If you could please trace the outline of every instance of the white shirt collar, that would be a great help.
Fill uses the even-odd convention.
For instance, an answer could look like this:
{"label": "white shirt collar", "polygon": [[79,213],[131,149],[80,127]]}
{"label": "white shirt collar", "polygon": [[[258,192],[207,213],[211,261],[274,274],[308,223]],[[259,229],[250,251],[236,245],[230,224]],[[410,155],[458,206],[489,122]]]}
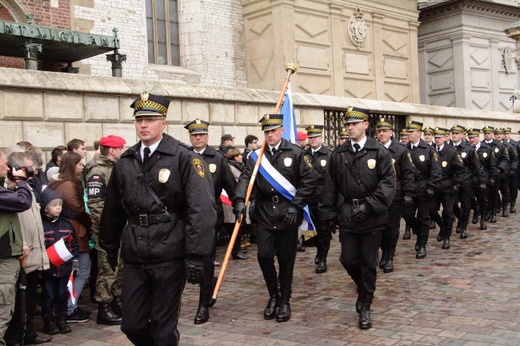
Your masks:
{"label": "white shirt collar", "polygon": [[199,151],[196,151],[194,148],[194,152],[198,153],[198,154],[202,155],[207,147],[208,146],[205,147]]}
{"label": "white shirt collar", "polygon": [[351,141],[351,143],[353,151],[355,151],[354,144],[357,143],[360,147],[359,151],[360,149],[361,151],[364,147],[366,143],[367,139],[366,135],[365,137],[358,142]]}
{"label": "white shirt collar", "polygon": [[[162,136],[161,139],[155,143],[147,147],[150,149],[150,156],[152,156],[154,152],[158,147],[162,139]],[[144,157],[144,148],[146,147],[141,141],[140,153],[141,157]]]}

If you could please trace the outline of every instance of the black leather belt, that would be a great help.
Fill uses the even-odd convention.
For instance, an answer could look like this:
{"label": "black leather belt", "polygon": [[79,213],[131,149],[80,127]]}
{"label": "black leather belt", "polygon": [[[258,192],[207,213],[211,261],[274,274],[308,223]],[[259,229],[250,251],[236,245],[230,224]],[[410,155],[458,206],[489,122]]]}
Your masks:
{"label": "black leather belt", "polygon": [[346,199],[345,202],[347,204],[353,205],[356,208],[360,206],[361,205],[366,202],[366,199]]}
{"label": "black leather belt", "polygon": [[276,204],[282,202],[285,198],[283,196],[279,195],[275,195],[271,196],[266,196],[262,197],[262,200],[268,201]]}
{"label": "black leather belt", "polygon": [[152,215],[146,214],[141,214],[137,216],[133,216],[129,217],[128,222],[129,224],[145,226],[145,227],[152,224],[164,223],[178,219],[177,214],[173,213],[162,213],[160,214],[156,214]]}

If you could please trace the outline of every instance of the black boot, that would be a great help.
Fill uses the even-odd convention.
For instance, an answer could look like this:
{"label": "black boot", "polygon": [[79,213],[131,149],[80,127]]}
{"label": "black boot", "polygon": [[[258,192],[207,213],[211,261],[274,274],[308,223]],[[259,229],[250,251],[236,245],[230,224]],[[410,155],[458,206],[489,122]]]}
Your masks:
{"label": "black boot", "polygon": [[431,229],[435,229],[436,227],[436,225],[435,221],[431,220],[430,223],[429,228]]}
{"label": "black boot", "polygon": [[388,251],[385,264],[384,263],[383,271],[384,273],[388,273],[393,272],[394,268],[393,263],[394,249],[392,249]]}
{"label": "black boot", "polygon": [[60,333],[68,333],[72,331],[71,327],[67,324],[66,317],[66,313],[61,313],[57,316],[56,321],[56,325],[59,330]]}
{"label": "black boot", "polygon": [[206,323],[209,319],[209,307],[205,304],[201,304],[200,306],[199,304],[194,320],[194,324],[201,324]]}
{"label": "black boot", "polygon": [[484,219],[481,218],[480,223],[480,228],[481,230],[485,230],[487,229],[487,225],[486,227]]}
{"label": "black boot", "polygon": [[318,273],[325,273],[327,270],[327,262],[325,258],[323,256],[318,263],[315,272]]}
{"label": "black boot", "polygon": [[425,237],[422,237],[418,238],[418,244],[417,242],[418,247],[416,251],[417,251],[416,255],[416,259],[422,259],[426,257],[426,243],[427,241]]}
{"label": "black boot", "polygon": [[291,295],[291,290],[286,289],[282,289],[281,294],[281,303],[278,312],[276,316],[276,321],[279,322],[284,322],[289,321],[289,320],[291,316],[290,299]]}
{"label": "black boot", "polygon": [[444,227],[441,227],[438,235],[437,236],[436,240],[439,242],[443,241],[443,240],[445,237],[445,232],[443,228]]}
{"label": "black boot", "polygon": [[268,286],[268,288],[270,296],[268,303],[265,309],[264,310],[264,318],[265,320],[269,320],[274,319],[276,315],[276,311],[280,304],[280,297],[278,289],[277,284],[276,284]]}
{"label": "black boot", "polygon": [[121,297],[114,297],[111,304],[111,308],[114,313],[119,316],[122,316],[122,302]]}
{"label": "black boot", "polygon": [[490,221],[488,222],[492,223],[496,223],[497,221],[496,215],[496,211],[494,208],[490,213]]}
{"label": "black boot", "polygon": [[468,222],[468,220],[467,220],[462,223],[462,224],[460,236],[460,239],[466,239],[468,236],[467,228]]}
{"label": "black boot", "polygon": [[379,265],[379,268],[383,269],[387,260],[387,252],[385,251],[383,251],[378,265]]}
{"label": "black boot", "polygon": [[459,220],[457,223],[456,230],[457,235],[459,233],[461,233],[462,227],[462,222]]}
{"label": "black boot", "polygon": [[508,212],[507,207],[508,209],[508,203],[503,203],[502,212],[502,216],[504,217],[508,217]]}
{"label": "black boot", "polygon": [[370,313],[370,309],[373,296],[373,294],[366,294],[364,297],[362,306],[361,310],[359,314],[359,328],[363,330],[368,329],[370,329],[372,326]]}
{"label": "black boot", "polygon": [[512,200],[510,206],[510,213],[516,213],[516,207],[515,209],[516,201],[517,200]]}
{"label": "black boot", "polygon": [[120,325],[122,320],[122,318],[115,313],[111,308],[110,304],[104,303],[99,303],[98,307],[97,324],[110,325]]}
{"label": "black boot", "polygon": [[474,210],[472,221],[472,224],[476,224],[478,222],[479,218],[479,212],[476,210]]}
{"label": "black boot", "polygon": [[411,239],[411,231],[410,227],[405,227],[404,233],[403,236],[403,240],[407,240]]}
{"label": "black boot", "polygon": [[48,334],[49,335],[54,335],[59,333],[60,331],[56,325],[55,320],[53,315],[47,315],[43,317],[44,327],[44,333]]}
{"label": "black boot", "polygon": [[359,314],[361,311],[363,303],[363,297],[360,289],[358,287],[357,290],[358,296],[355,305],[356,312]]}
{"label": "black boot", "polygon": [[446,238],[443,240],[442,249],[450,249],[450,242],[449,238]]}

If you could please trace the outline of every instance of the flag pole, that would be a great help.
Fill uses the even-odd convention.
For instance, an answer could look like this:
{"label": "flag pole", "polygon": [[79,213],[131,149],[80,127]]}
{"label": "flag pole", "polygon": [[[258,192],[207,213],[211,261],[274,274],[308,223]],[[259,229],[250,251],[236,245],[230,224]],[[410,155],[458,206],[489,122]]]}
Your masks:
{"label": "flag pole", "polygon": [[[241,224],[244,218],[244,215],[240,215],[242,216],[236,221],[225,255],[213,293],[209,306],[212,307],[216,302],[220,288],[221,287],[233,248],[235,242],[239,232]],[[280,110],[286,92],[288,87],[291,75],[296,72],[297,68],[296,64],[289,63],[285,65],[286,75],[283,85],[274,110],[274,113],[278,113]],[[244,204],[248,205],[253,188],[260,165],[266,146],[266,141],[264,140],[252,173],[246,192]]]}

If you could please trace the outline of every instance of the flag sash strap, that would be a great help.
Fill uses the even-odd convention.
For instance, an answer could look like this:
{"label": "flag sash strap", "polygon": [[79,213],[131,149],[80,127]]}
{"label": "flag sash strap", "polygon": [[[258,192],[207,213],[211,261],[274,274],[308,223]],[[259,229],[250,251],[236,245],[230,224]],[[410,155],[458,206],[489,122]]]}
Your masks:
{"label": "flag sash strap", "polygon": [[[274,189],[278,192],[285,198],[292,202],[296,193],[296,188],[279,172],[274,168],[268,160],[265,155],[263,155],[259,169],[260,174],[272,185]],[[314,225],[311,219],[309,210],[307,205],[303,209],[304,217],[304,221],[302,224],[302,228],[309,230],[315,230]],[[251,153],[250,157],[251,156],[255,162],[258,160],[258,155],[259,149]]]}

